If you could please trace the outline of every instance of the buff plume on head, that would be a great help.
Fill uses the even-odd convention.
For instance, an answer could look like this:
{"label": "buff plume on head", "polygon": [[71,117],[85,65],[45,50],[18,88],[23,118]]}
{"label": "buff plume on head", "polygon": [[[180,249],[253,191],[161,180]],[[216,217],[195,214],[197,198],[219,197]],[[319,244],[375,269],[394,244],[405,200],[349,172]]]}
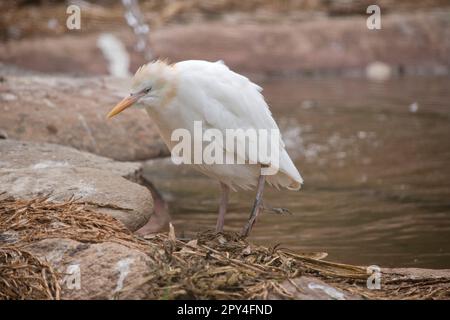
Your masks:
{"label": "buff plume on head", "polygon": [[175,69],[173,65],[169,65],[166,61],[158,60],[142,66],[137,70],[132,80],[131,91],[130,96],[126,97],[120,102],[108,113],[107,117],[110,118],[130,107],[134,105],[141,107],[146,107],[161,106],[166,104],[170,97],[173,97],[175,93]]}

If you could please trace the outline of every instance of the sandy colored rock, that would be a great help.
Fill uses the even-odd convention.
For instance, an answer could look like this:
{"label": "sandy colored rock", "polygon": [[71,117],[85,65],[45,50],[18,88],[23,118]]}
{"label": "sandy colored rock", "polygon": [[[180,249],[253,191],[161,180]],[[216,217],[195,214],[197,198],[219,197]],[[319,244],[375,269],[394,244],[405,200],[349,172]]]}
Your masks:
{"label": "sandy colored rock", "polygon": [[134,182],[139,182],[142,169],[141,163],[135,162],[120,162],[104,157],[81,151],[68,147],[46,143],[40,143],[12,140],[0,140],[0,169],[17,170],[32,169],[37,170],[41,169],[61,167],[62,168],[89,168],[103,170],[120,176]]}
{"label": "sandy colored rock", "polygon": [[111,120],[106,120],[106,114],[123,96],[127,95],[128,85],[126,81],[110,78],[80,78],[36,76],[5,77],[0,85],[0,111],[2,115],[0,119],[0,130],[6,134],[8,138],[39,142],[49,142],[73,147],[77,149],[90,152],[118,160],[138,160],[154,158],[167,153],[167,149],[161,140],[151,119],[141,110],[129,110]]}
{"label": "sandy colored rock", "polygon": [[[380,281],[380,288],[369,290],[366,286],[365,281],[358,284],[354,284],[349,286],[343,283],[327,283],[328,279],[324,281],[314,277],[308,276],[303,276],[282,282],[281,286],[296,299],[301,300],[349,300],[372,299],[423,299],[425,295],[429,299],[447,299],[445,294],[450,288],[449,280],[450,278],[450,269],[444,269],[400,268],[381,268]],[[268,298],[273,299],[280,299],[279,295],[273,291]]]}
{"label": "sandy colored rock", "polygon": [[[170,25],[153,29],[150,35],[151,50],[156,57],[166,57],[173,61],[192,59],[217,60],[222,59],[231,67],[237,71],[250,74],[277,75],[308,74],[312,72],[335,73],[358,70],[363,71],[367,65],[375,61],[381,61],[393,67],[397,72],[426,73],[441,73],[448,74],[450,65],[449,57],[450,43],[447,31],[450,27],[449,13],[448,9],[431,11],[383,14],[382,30],[369,30],[366,25],[367,16],[364,9],[361,15],[343,17],[307,19],[303,21],[294,20],[280,24],[282,17],[274,18],[270,23],[240,22],[227,21],[190,23],[186,25]],[[87,34],[82,37],[72,36],[69,32],[59,37],[7,41],[0,49],[0,60],[29,69],[44,72],[68,72],[74,74],[105,74],[109,71],[107,61],[97,47],[98,33]],[[135,36],[124,27],[122,31],[113,31],[124,43],[130,53],[132,71],[145,62],[142,57],[133,50]],[[68,55],[67,52],[84,52],[78,55]]]}
{"label": "sandy colored rock", "polygon": [[[450,279],[450,269],[434,269],[412,268],[382,268],[380,272],[387,274],[395,275],[402,279],[432,279],[445,278]],[[450,289],[450,282],[449,287]]]}
{"label": "sandy colored rock", "polygon": [[[359,300],[364,298],[362,296],[345,291],[332,285],[326,283],[316,278],[305,276],[303,276],[298,278],[284,281],[281,286],[297,300]],[[269,297],[269,299],[276,299],[278,298],[276,293],[272,293]]]}
{"label": "sandy colored rock", "polygon": [[150,192],[144,187],[129,181],[119,176],[102,170],[88,168],[61,167],[15,170],[0,170],[0,191],[20,199],[31,199],[35,197],[49,195],[51,201],[65,201],[72,197],[91,204],[95,210],[110,215],[124,223],[126,227],[133,231],[137,230],[147,222],[153,211],[153,202]]}
{"label": "sandy colored rock", "polygon": [[[144,253],[120,244],[108,242],[93,244],[87,244],[68,239],[47,239],[29,245],[25,248],[40,258],[48,261],[56,271],[67,274],[61,281],[61,299],[111,299],[117,297],[117,293],[126,287],[141,283],[150,273],[149,260],[148,256]],[[120,299],[139,299],[142,292],[138,291],[126,291],[120,293]]]}

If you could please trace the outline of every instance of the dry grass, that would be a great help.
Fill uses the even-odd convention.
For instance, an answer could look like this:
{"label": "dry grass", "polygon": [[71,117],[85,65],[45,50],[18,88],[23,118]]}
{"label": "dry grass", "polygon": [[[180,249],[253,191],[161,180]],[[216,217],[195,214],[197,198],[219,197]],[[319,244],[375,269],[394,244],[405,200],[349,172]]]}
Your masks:
{"label": "dry grass", "polygon": [[88,209],[86,204],[78,203],[72,199],[63,203],[50,203],[44,197],[29,201],[17,200],[0,195],[0,299],[59,299],[61,294],[59,282],[64,275],[54,271],[50,265],[26,250],[26,245],[43,239],[54,238],[68,238],[85,243],[114,242],[147,253],[150,259],[151,275],[140,283],[135,283],[119,292],[116,297],[138,290],[145,291],[147,299],[178,299],[182,298],[199,299],[264,299],[273,295],[287,299],[295,298],[281,283],[288,279],[293,279],[303,275],[313,276],[342,289],[372,299],[450,299],[450,279],[446,278],[415,279],[393,274],[383,274],[382,290],[366,290],[366,268],[323,261],[324,254],[300,254],[276,246],[269,248],[251,244],[234,233],[217,234],[210,232],[200,233],[196,239],[185,241],[176,238],[173,228],[168,234],[159,234],[145,239],[132,234],[118,221],[110,217]]}
{"label": "dry grass", "polygon": [[45,262],[39,259],[27,251],[14,246],[0,246],[0,300],[5,299],[59,299],[61,290],[58,282],[57,275],[51,266]]}
{"label": "dry grass", "polygon": [[6,230],[19,239],[15,242],[24,243],[29,243],[50,238],[67,238],[82,242],[97,243],[109,241],[141,249],[145,248],[146,244],[144,241],[137,238],[122,224],[115,219],[107,215],[95,212],[90,209],[83,203],[78,203],[75,199],[70,199],[63,203],[56,203],[48,202],[46,197],[37,198],[30,201],[24,200],[16,200],[10,197],[0,199],[0,230]]}
{"label": "dry grass", "polygon": [[[164,249],[154,273],[145,281],[146,289],[151,299],[193,299],[267,299],[270,293],[274,293],[279,297],[288,299],[294,297],[280,284],[284,280],[298,277],[304,274],[316,274],[320,272],[323,276],[340,277],[345,278],[350,275],[356,278],[366,278],[365,270],[359,267],[328,263],[305,255],[298,255],[287,250],[274,247],[270,248],[250,244],[234,233],[216,234],[212,232],[206,232],[198,234],[198,238],[187,242],[176,239],[173,233],[155,235],[148,240]],[[143,284],[138,284],[123,290],[133,290]]]}
{"label": "dry grass", "polygon": [[30,201],[14,199],[0,195],[0,299],[60,299],[60,287],[59,282],[64,275],[56,273],[47,262],[37,257],[25,249],[26,245],[43,239],[54,238],[67,238],[82,242],[97,243],[108,241],[117,243],[145,251],[149,247],[145,241],[137,238],[117,220],[106,215],[100,214],[87,209],[86,205],[78,203],[72,199],[64,203],[49,203],[46,198],[37,198]]}

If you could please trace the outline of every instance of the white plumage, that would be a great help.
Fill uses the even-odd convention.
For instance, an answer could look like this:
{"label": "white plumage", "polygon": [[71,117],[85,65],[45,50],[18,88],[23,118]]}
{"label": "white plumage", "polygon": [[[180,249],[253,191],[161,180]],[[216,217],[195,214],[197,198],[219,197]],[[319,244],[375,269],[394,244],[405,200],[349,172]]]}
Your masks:
{"label": "white plumage", "polygon": [[[171,141],[171,133],[180,127],[189,130],[193,135],[194,121],[201,121],[203,130],[212,128],[220,130],[225,138],[225,129],[279,129],[262,94],[262,88],[252,82],[247,78],[232,71],[221,61],[215,63],[196,60],[189,60],[170,65],[160,61],[154,62],[141,67],[134,77],[131,96],[125,99],[110,112],[109,116],[113,116],[132,104],[145,108],[156,124],[162,138],[169,148],[173,148],[176,142]],[[260,164],[273,165],[260,159],[259,155],[249,151],[239,152],[239,147],[228,151],[226,145],[220,144],[227,157],[232,157],[236,156],[246,160],[252,160],[258,164],[230,164],[194,165],[198,170],[234,189],[238,187],[246,189],[251,188],[257,185],[261,170]],[[264,177],[268,183],[276,187],[283,187],[294,190],[300,189],[303,179],[285,150],[284,143],[279,140],[280,150],[279,169],[278,174]],[[237,144],[247,142],[238,140]]]}

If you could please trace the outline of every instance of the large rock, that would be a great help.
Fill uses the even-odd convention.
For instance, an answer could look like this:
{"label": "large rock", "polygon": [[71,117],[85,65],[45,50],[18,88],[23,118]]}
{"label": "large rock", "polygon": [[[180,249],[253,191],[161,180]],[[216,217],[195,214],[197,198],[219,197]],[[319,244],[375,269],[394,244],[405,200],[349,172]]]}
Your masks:
{"label": "large rock", "polygon": [[[372,299],[449,299],[450,285],[450,269],[444,269],[438,270],[430,269],[408,268],[380,268],[380,287],[371,289],[367,288],[367,282],[364,280],[356,284],[353,280],[346,282],[342,282],[342,278],[336,282],[339,278],[328,277],[325,281],[313,276],[302,276],[297,278],[284,281],[279,285],[295,299],[304,300],[347,300]],[[279,293],[274,290],[269,294],[269,299],[282,299]]]}
{"label": "large rock", "polygon": [[[363,15],[344,17],[309,19],[285,22],[285,16],[280,16],[269,23],[240,22],[230,21],[190,23],[181,25],[173,24],[151,30],[151,50],[156,57],[166,57],[173,61],[190,59],[223,60],[230,66],[240,72],[269,75],[307,73],[319,71],[336,73],[348,70],[363,70],[369,64],[376,61],[382,61],[400,70],[416,73],[427,72],[432,73],[439,72],[448,73],[449,66],[450,38],[447,33],[450,26],[449,11],[445,9],[437,11],[382,14],[382,30],[369,30],[366,25],[367,16],[363,5],[357,9]],[[99,33],[92,33],[79,37],[66,32],[60,37],[37,38],[9,41],[0,47],[0,60],[26,68],[44,72],[68,72],[78,74],[108,74],[108,63],[97,46]],[[124,43],[130,53],[131,72],[146,61],[134,51],[135,37],[126,27],[115,33]],[[84,54],[67,54],[67,52],[81,52]]]}
{"label": "large rock", "polygon": [[[438,279],[442,278],[446,279],[450,279],[450,269],[434,269],[412,268],[383,268],[382,273],[394,275],[399,279]],[[448,282],[448,286],[450,287],[450,282]]]}
{"label": "large rock", "polygon": [[[294,299],[299,300],[360,300],[364,298],[360,295],[343,290],[332,285],[328,284],[317,278],[305,276],[300,277],[282,282],[281,285],[287,293],[291,294]],[[280,297],[277,293],[273,292],[269,295],[269,299],[280,299]]]}
{"label": "large rock", "polygon": [[140,182],[140,178],[142,173],[142,165],[138,162],[118,162],[108,158],[99,156],[86,152],[79,151],[73,148],[47,143],[38,143],[25,141],[9,140],[0,140],[0,169],[17,170],[32,169],[37,170],[49,168],[74,168],[72,167],[98,169],[113,173],[134,182]]}
{"label": "large rock", "polygon": [[382,61],[397,68],[414,73],[424,71],[432,73],[439,69],[448,74],[450,63],[448,58],[450,51],[450,39],[447,35],[447,31],[450,27],[449,12],[441,12],[382,15],[382,30],[369,30],[366,25],[367,16],[359,16],[286,23],[262,24],[234,24],[212,23],[208,25],[202,24],[195,24],[188,26],[175,26],[155,32],[151,37],[155,52],[174,61],[188,59],[223,60],[229,65],[242,72],[251,74],[278,75],[308,74],[316,72],[333,73],[362,69],[371,62]]}
{"label": "large rock", "polygon": [[149,257],[144,252],[115,243],[107,242],[95,244],[87,244],[68,239],[46,239],[26,246],[26,249],[41,259],[49,262],[56,271],[67,274],[61,280],[61,299],[111,299],[117,297],[123,299],[136,299],[144,297],[142,291],[121,290],[130,286],[139,285],[150,273]]}
{"label": "large rock", "polygon": [[0,97],[0,129],[8,138],[41,142],[50,142],[73,147],[118,160],[142,160],[161,156],[168,152],[164,144],[160,139],[152,120],[141,110],[129,110],[110,120],[106,120],[106,114],[123,96],[127,95],[128,86],[125,81],[112,78],[83,78],[32,76],[10,77],[6,76],[1,84]]}
{"label": "large rock", "polygon": [[71,168],[57,167],[51,168],[15,170],[1,170],[0,175],[0,191],[19,199],[31,199],[36,197],[49,195],[51,201],[66,201],[72,197],[80,201],[89,203],[96,211],[108,214],[121,221],[128,228],[133,231],[137,230],[147,222],[153,211],[153,205],[150,192],[144,187],[116,175],[102,170],[85,168]]}
{"label": "large rock", "polygon": [[87,202],[97,211],[111,215],[125,224],[130,230],[135,231],[144,225],[149,219],[153,212],[153,200],[150,192],[147,188],[131,181],[139,181],[141,171],[140,164],[132,163],[121,163],[62,146],[7,140],[0,140],[0,191],[21,199],[29,199],[39,196],[49,196],[52,201],[64,201],[74,197],[80,201]]}

